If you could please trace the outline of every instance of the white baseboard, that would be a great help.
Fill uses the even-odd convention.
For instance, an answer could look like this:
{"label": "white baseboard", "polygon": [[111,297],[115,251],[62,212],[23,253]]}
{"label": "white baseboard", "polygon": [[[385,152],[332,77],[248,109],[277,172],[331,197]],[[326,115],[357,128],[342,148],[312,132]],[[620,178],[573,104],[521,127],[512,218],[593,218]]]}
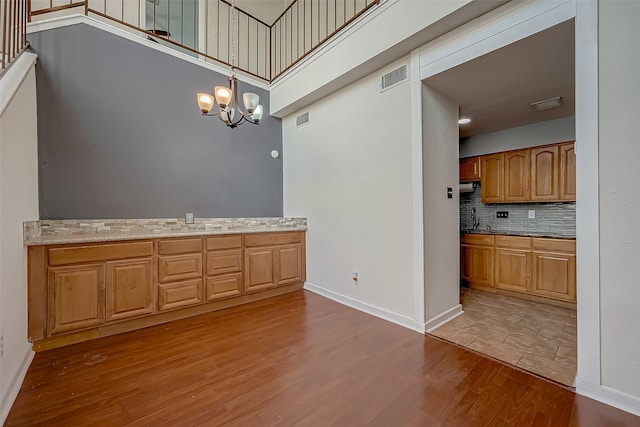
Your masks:
{"label": "white baseboard", "polygon": [[425,328],[426,332],[430,332],[448,322],[458,316],[463,314],[462,306],[463,305],[459,304],[432,318],[425,323]]}
{"label": "white baseboard", "polygon": [[424,334],[425,330],[425,325],[417,322],[414,320],[399,314],[391,312],[387,310],[355,299],[335,292],[307,282],[305,282],[304,289],[332,300],[347,306],[404,327],[420,333]]}
{"label": "white baseboard", "polygon": [[29,367],[35,354],[32,350],[30,344],[27,344],[25,353],[21,364],[18,371],[16,372],[8,386],[2,399],[2,405],[0,415],[0,425],[4,425],[5,421],[16,398],[19,392]]}
{"label": "white baseboard", "polygon": [[640,398],[624,393],[603,385],[595,384],[581,380],[578,376],[576,379],[576,392],[581,395],[591,398],[635,415],[640,416]]}

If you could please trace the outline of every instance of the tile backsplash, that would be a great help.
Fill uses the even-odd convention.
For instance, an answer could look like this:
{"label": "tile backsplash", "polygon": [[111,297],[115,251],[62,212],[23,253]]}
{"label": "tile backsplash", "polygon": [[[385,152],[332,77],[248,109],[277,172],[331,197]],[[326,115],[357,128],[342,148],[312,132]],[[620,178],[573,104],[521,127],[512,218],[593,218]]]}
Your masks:
{"label": "tile backsplash", "polygon": [[[461,231],[473,228],[471,216],[472,207],[476,207],[476,214],[480,221],[479,229],[486,229],[487,225],[496,231],[514,231],[547,232],[562,235],[575,236],[575,227],[576,215],[575,202],[559,203],[533,203],[511,204],[482,204],[479,182],[474,192],[460,194],[460,223]],[[508,218],[496,218],[496,211],[508,211]],[[535,219],[528,219],[528,210],[535,210]]]}

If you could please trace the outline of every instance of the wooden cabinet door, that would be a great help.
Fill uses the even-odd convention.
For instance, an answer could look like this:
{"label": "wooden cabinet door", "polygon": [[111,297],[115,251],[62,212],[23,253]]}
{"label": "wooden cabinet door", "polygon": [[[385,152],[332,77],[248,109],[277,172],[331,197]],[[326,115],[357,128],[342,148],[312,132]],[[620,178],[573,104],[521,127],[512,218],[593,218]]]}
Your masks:
{"label": "wooden cabinet door", "polygon": [[239,272],[242,270],[242,249],[231,249],[233,250],[207,252],[207,276]]}
{"label": "wooden cabinet door", "polygon": [[189,306],[196,305],[202,302],[202,279],[197,279],[185,281],[158,285],[158,309],[162,311]]}
{"label": "wooden cabinet door", "polygon": [[277,285],[282,285],[299,282],[303,281],[303,256],[302,245],[298,243],[299,244],[286,245],[276,247]]}
{"label": "wooden cabinet door", "polygon": [[531,197],[530,192],[530,182],[531,178],[530,167],[530,149],[521,150],[506,152],[504,155],[504,201],[509,202],[520,202],[529,201]]}
{"label": "wooden cabinet door", "polygon": [[276,283],[275,266],[275,247],[257,247],[255,248],[249,248],[245,249],[245,292],[252,292],[274,287]]}
{"label": "wooden cabinet door", "polygon": [[116,320],[154,313],[153,279],[152,268],[153,263],[151,258],[107,262],[106,267],[106,321]]}
{"label": "wooden cabinet door", "polygon": [[481,177],[481,199],[483,203],[495,203],[504,201],[504,153],[499,153],[482,156],[481,168],[482,172]]}
{"label": "wooden cabinet door", "polygon": [[493,287],[493,277],[494,251],[493,247],[473,246],[461,245],[461,279],[469,283],[489,287]]}
{"label": "wooden cabinet door", "polygon": [[100,325],[105,322],[104,308],[105,304],[104,298],[105,290],[105,265],[101,263],[48,268],[48,330],[50,334],[65,332]]}
{"label": "wooden cabinet door", "polygon": [[479,155],[474,157],[466,158],[460,160],[459,167],[460,182],[468,182],[479,181],[481,176],[481,170],[480,159]]}
{"label": "wooden cabinet door", "polygon": [[560,160],[559,156],[560,152],[558,146],[551,146],[531,149],[531,201],[557,201],[560,197],[560,186],[559,182],[560,172]]}
{"label": "wooden cabinet door", "polygon": [[560,200],[567,201],[576,201],[576,163],[574,143],[568,143],[560,146]]}
{"label": "wooden cabinet door", "polygon": [[530,289],[531,263],[531,251],[502,248],[495,248],[495,268],[494,283],[496,288],[522,292],[528,292]]}
{"label": "wooden cabinet door", "polygon": [[570,301],[576,301],[576,267],[574,254],[567,254],[547,252],[541,252],[533,251],[533,268],[532,293],[543,296]]}

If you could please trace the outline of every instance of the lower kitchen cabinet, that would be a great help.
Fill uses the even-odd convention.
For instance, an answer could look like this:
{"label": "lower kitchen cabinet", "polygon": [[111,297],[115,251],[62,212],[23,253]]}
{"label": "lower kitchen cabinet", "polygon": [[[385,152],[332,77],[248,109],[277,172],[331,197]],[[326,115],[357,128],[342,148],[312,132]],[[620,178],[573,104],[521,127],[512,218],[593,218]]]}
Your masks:
{"label": "lower kitchen cabinet", "polygon": [[481,288],[489,288],[493,287],[494,243],[494,236],[472,235],[462,235],[461,242],[461,280],[472,286]]}
{"label": "lower kitchen cabinet", "polygon": [[105,276],[105,264],[88,264],[48,268],[48,314],[49,332],[53,334],[100,325],[105,322],[104,308]]}
{"label": "lower kitchen cabinet", "polygon": [[207,278],[206,297],[206,301],[211,301],[219,299],[237,296],[241,295],[243,290],[243,281],[242,272],[216,276]]}
{"label": "lower kitchen cabinet", "polygon": [[118,261],[111,261],[106,263],[106,321],[124,319],[153,313],[154,307],[153,268],[153,262],[152,258]]}
{"label": "lower kitchen cabinet", "polygon": [[270,288],[275,286],[276,282],[275,265],[275,247],[260,247],[258,248],[245,249],[245,292],[252,292]]}
{"label": "lower kitchen cabinet", "polygon": [[276,247],[276,255],[277,267],[276,271],[277,277],[277,285],[283,285],[303,281],[303,253],[301,243],[287,245]]}
{"label": "lower kitchen cabinet", "polygon": [[533,239],[533,272],[532,293],[538,295],[572,302],[576,300],[576,268],[575,241],[551,239]]}
{"label": "lower kitchen cabinet", "polygon": [[160,311],[170,310],[200,304],[202,301],[202,279],[191,280],[164,284],[158,284],[158,307]]}
{"label": "lower kitchen cabinet", "polygon": [[514,291],[527,292],[530,290],[531,269],[531,238],[526,237],[508,236],[495,236],[495,269],[494,284],[496,288]]}

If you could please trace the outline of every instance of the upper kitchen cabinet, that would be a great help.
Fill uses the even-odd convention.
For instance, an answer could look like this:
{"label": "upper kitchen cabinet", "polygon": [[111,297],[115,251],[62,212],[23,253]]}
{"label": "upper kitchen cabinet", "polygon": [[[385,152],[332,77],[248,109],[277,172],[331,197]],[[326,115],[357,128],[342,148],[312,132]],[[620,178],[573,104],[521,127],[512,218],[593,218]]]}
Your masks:
{"label": "upper kitchen cabinet", "polygon": [[480,156],[471,157],[462,159],[461,158],[459,166],[460,182],[471,182],[480,181],[481,177],[481,160]]}
{"label": "upper kitchen cabinet", "polygon": [[560,145],[560,199],[564,201],[576,201],[576,163],[574,142],[564,144]]}
{"label": "upper kitchen cabinet", "polygon": [[531,197],[530,190],[531,173],[530,170],[530,150],[527,149],[523,150],[512,151],[504,153],[504,202],[520,202],[529,201]]}
{"label": "upper kitchen cabinet", "polygon": [[531,201],[550,201],[559,200],[560,190],[559,180],[560,174],[560,150],[559,146],[547,146],[531,149],[531,178],[532,184]]}
{"label": "upper kitchen cabinet", "polygon": [[482,156],[481,168],[482,172],[481,179],[481,198],[483,203],[496,203],[504,201],[504,153],[499,153]]}

